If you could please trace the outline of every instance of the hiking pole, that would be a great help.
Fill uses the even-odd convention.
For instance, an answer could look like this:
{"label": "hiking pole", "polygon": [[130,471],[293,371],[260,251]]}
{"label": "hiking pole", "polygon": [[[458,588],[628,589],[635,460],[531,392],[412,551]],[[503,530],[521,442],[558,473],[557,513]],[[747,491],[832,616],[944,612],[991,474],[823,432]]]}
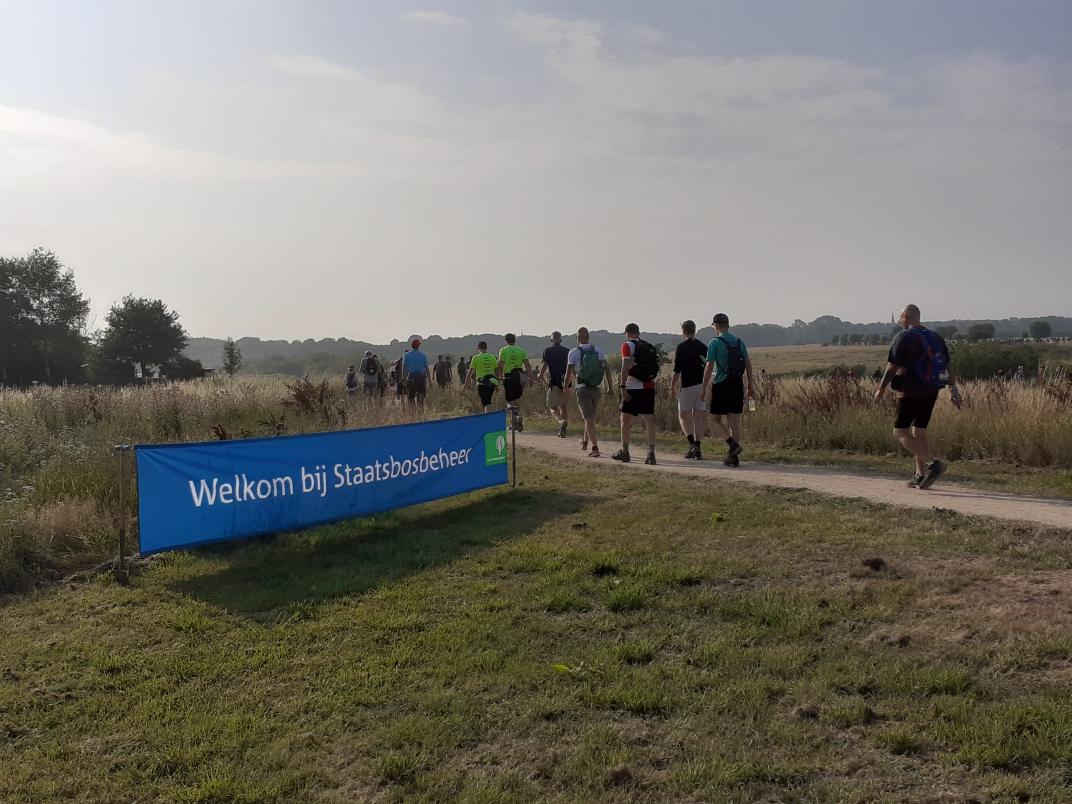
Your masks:
{"label": "hiking pole", "polygon": [[128,444],[115,445],[114,450],[118,456],[118,479],[119,483],[118,496],[119,501],[118,550],[117,561],[112,574],[120,584],[125,585],[129,584],[129,578],[125,563],[126,541],[128,522],[128,511],[126,497],[127,488],[126,467],[127,463],[126,456],[134,448]]}

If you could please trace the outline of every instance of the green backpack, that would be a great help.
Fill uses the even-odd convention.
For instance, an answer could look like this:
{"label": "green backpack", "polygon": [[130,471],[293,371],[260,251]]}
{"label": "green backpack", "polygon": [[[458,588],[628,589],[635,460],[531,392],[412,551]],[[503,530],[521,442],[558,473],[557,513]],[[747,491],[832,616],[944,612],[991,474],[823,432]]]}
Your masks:
{"label": "green backpack", "polygon": [[595,346],[579,346],[580,352],[579,370],[577,374],[579,383],[585,386],[596,388],[600,387],[604,379],[604,367]]}

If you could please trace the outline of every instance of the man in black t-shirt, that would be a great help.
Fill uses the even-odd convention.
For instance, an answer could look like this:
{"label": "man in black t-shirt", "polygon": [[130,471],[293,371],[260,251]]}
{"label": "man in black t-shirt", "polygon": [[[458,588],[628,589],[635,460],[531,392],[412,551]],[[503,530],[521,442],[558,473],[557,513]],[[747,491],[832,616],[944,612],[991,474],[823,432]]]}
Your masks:
{"label": "man in black t-shirt", "polygon": [[708,346],[695,338],[696,326],[692,320],[686,320],[681,324],[683,339],[676,347],[671,388],[671,394],[677,396],[680,426],[689,443],[685,459],[702,460],[701,443],[704,432],[707,413],[705,403],[702,398],[703,380]]}
{"label": "man in black t-shirt", "polygon": [[568,425],[568,415],[563,382],[566,373],[569,350],[561,344],[562,336],[560,332],[556,331],[551,335],[553,343],[544,350],[542,361],[537,377],[542,380],[545,374],[548,376],[548,388],[546,398],[546,404],[559,426],[558,436],[565,439]]}
{"label": "man in black t-shirt", "polygon": [[948,382],[954,404],[959,408],[961,399],[950,364],[948,349],[940,335],[922,326],[920,310],[915,304],[908,304],[900,314],[901,331],[895,336],[889,352],[888,365],[875,396],[876,400],[882,400],[888,386],[900,394],[895,415],[894,433],[897,439],[915,459],[915,472],[908,486],[923,489],[928,489],[947,468],[945,463],[932,457],[927,438],[927,429],[942,385],[919,376],[919,366],[925,362],[929,343],[938,362],[946,367],[949,376],[941,378],[941,382]]}

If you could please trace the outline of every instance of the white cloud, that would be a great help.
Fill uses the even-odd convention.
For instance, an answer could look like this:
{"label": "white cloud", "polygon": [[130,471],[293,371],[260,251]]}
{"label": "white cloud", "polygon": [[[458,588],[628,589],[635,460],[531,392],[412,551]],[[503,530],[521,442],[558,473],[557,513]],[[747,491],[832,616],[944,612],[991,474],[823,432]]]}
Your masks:
{"label": "white cloud", "polygon": [[356,69],[312,55],[291,55],[277,58],[273,62],[279,70],[293,77],[339,85],[346,90],[341,94],[334,94],[329,97],[331,104],[337,104],[348,113],[367,121],[389,121],[419,123],[433,122],[441,117],[444,106],[436,97],[410,85],[376,79]]}
{"label": "white cloud", "polygon": [[467,19],[442,11],[420,10],[413,10],[402,14],[403,18],[413,22],[442,27],[459,29],[467,27],[469,23]]}

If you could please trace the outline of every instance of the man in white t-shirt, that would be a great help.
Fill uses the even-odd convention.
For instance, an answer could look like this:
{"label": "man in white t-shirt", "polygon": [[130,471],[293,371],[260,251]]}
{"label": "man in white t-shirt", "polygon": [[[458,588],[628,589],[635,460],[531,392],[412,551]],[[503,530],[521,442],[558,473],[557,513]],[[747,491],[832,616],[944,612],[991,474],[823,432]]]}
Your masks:
{"label": "man in white t-shirt", "polygon": [[567,366],[563,381],[563,390],[567,398],[575,379],[577,391],[577,402],[584,424],[584,429],[580,443],[582,450],[586,450],[591,443],[590,457],[600,457],[596,432],[598,409],[602,394],[602,386],[608,382],[606,368],[606,355],[599,347],[589,343],[589,331],[584,327],[580,327],[577,332],[578,346],[570,350],[567,359]]}

